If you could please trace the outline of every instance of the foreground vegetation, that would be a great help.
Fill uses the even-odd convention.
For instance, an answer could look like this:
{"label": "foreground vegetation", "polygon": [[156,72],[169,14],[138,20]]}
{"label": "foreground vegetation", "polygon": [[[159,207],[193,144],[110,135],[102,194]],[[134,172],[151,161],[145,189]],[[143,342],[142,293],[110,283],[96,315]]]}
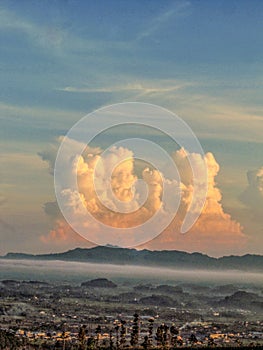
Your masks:
{"label": "foreground vegetation", "polygon": [[144,350],[150,350],[158,349],[162,350],[202,348],[211,349],[217,348],[234,349],[238,348],[247,349],[255,348],[262,349],[262,344],[256,343],[252,343],[244,345],[240,339],[233,339],[231,346],[231,341],[215,337],[211,334],[206,336],[203,340],[198,340],[197,336],[192,332],[186,340],[181,336],[179,330],[173,325],[169,326],[165,324],[158,325],[157,328],[154,328],[154,318],[148,319],[147,329],[141,335],[141,324],[139,315],[135,312],[131,328],[126,326],[126,321],[115,322],[110,329],[108,334],[102,333],[102,329],[99,324],[96,328],[94,334],[89,334],[87,327],[83,325],[80,326],[77,339],[72,340],[68,332],[62,331],[60,338],[55,342],[51,340],[51,334],[49,339],[44,339],[38,338],[32,339],[28,339],[25,332],[24,336],[19,336],[13,332],[6,330],[0,330],[0,350],[28,350],[39,349],[46,350],[50,349],[57,350],[94,350],[98,349],[105,350],[139,349]]}

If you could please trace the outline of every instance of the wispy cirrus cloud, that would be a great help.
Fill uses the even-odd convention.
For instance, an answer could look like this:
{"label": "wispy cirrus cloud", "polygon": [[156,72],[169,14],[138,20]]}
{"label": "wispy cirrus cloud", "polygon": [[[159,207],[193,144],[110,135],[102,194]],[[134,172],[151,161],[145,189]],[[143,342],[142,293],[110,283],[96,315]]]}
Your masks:
{"label": "wispy cirrus cloud", "polygon": [[58,55],[60,58],[62,53],[71,53],[75,50],[80,51],[87,51],[91,50],[94,52],[100,52],[105,50],[104,43],[102,44],[95,40],[86,38],[84,39],[70,31],[66,25],[57,20],[50,20],[42,24],[36,21],[31,18],[27,18],[2,6],[0,8],[0,31],[16,32],[23,35],[28,39],[29,39],[32,45],[42,49],[48,50],[48,55]]}
{"label": "wispy cirrus cloud", "polygon": [[2,6],[0,9],[0,30],[17,31],[25,35],[35,43],[40,46],[47,48],[49,47],[53,49],[61,49],[63,44],[66,40],[68,33],[64,28],[58,25],[42,26],[32,21],[17,15],[17,14],[7,9]]}
{"label": "wispy cirrus cloud", "polygon": [[[94,55],[121,49],[122,50],[131,50],[133,46],[132,42],[127,42],[115,40],[107,40],[91,38],[88,35],[84,36],[79,35],[68,27],[64,22],[57,19],[48,19],[44,24],[20,14],[0,5],[0,31],[16,32],[23,35],[28,39],[29,39],[32,45],[47,50],[49,55],[57,55],[61,60],[61,55],[64,53],[71,54],[74,59],[78,59],[76,53],[78,53],[78,57],[86,53]],[[63,61],[65,61],[65,57],[63,57]],[[71,59],[68,56],[67,59]]]}
{"label": "wispy cirrus cloud", "polygon": [[262,121],[263,112],[261,108],[251,112],[250,106],[241,108],[239,105],[225,103],[219,99],[213,98],[207,95],[196,95],[187,101],[186,102],[187,96],[183,96],[182,105],[182,111],[184,115],[187,115],[187,119],[194,127],[198,132],[198,136],[203,138],[236,140],[237,141],[262,143],[263,126]]}
{"label": "wispy cirrus cloud", "polygon": [[151,81],[137,82],[126,84],[112,85],[99,87],[83,86],[78,87],[76,86],[68,86],[56,89],[60,91],[79,93],[123,93],[121,92],[128,93],[133,93],[141,95],[145,95],[158,94],[168,93],[182,89],[186,87],[194,85],[194,83],[190,82],[181,82],[174,80],[161,80],[157,81]]}
{"label": "wispy cirrus cloud", "polygon": [[162,25],[171,20],[175,20],[176,18],[186,16],[189,12],[190,6],[191,8],[191,3],[188,1],[176,1],[171,8],[161,13],[157,16],[153,18],[152,19],[145,29],[137,35],[136,40],[137,41],[144,39],[153,35],[160,29]]}

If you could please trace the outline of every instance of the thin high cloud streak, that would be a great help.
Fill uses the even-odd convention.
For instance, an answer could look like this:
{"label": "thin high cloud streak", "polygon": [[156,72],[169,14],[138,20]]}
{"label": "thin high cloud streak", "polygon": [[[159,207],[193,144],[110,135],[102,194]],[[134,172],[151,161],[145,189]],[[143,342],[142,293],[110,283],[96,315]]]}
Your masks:
{"label": "thin high cloud streak", "polygon": [[[101,54],[115,50],[131,51],[135,46],[137,41],[136,37],[128,42],[127,41],[117,40],[110,41],[110,40],[95,39],[91,37],[85,37],[74,34],[72,30],[69,30],[62,19],[58,18],[49,21],[46,25],[37,22],[6,7],[2,5],[0,7],[0,29],[4,31],[13,32],[20,31],[26,38],[30,40],[34,47],[35,45],[42,50],[48,50],[50,55],[60,57],[61,55],[66,53],[70,55],[70,60],[74,57],[76,51],[83,53],[92,51]],[[174,10],[170,10],[163,14],[164,19],[169,13],[172,14]],[[145,34],[141,33],[138,37]],[[149,33],[153,30],[151,29]]]}
{"label": "thin high cloud streak", "polygon": [[[232,219],[230,215],[225,212],[221,204],[222,195],[217,186],[215,179],[219,171],[219,166],[212,153],[206,153],[205,158],[208,170],[208,190],[207,199],[201,215],[196,223],[190,231],[184,235],[180,234],[180,228],[191,201],[193,192],[192,179],[192,174],[189,161],[198,163],[201,156],[197,154],[188,154],[183,148],[172,155],[180,174],[181,182],[171,188],[169,200],[174,201],[180,192],[181,198],[181,203],[178,211],[172,223],[156,238],[138,248],[159,249],[175,249],[189,251],[199,251],[216,256],[233,253],[244,253],[247,238],[240,224]],[[108,162],[122,160],[125,153],[129,159],[117,166],[114,171],[111,184],[113,191],[113,195],[106,191],[102,195],[110,208],[114,209],[114,194],[118,199],[131,206],[136,211],[130,214],[113,214],[111,210],[102,206],[94,189],[93,178],[97,164],[100,158],[100,149],[93,150],[89,148],[85,154],[79,157],[78,161],[73,163],[72,167],[77,166],[79,190],[81,197],[77,196],[68,189],[66,194],[69,207],[76,213],[76,220],[81,220],[82,214],[81,203],[98,219],[108,225],[125,228],[134,225],[139,225],[150,218],[158,210],[168,210],[163,208],[162,197],[162,182],[158,171],[143,170],[142,176],[148,187],[148,199],[142,207],[137,211],[136,197],[132,199],[132,187],[136,178],[133,159],[131,151],[126,149],[112,149],[109,155]],[[93,245],[76,234],[63,219],[55,203],[47,203],[46,212],[52,219],[55,227],[46,235],[41,236],[41,241],[46,244],[60,247],[66,244],[85,246]],[[51,170],[54,166],[54,158],[50,152],[45,155],[44,160],[49,162]],[[85,225],[93,234],[96,240],[96,226],[86,221]],[[101,177],[97,171],[96,176],[102,179],[105,170],[101,169]]]}
{"label": "thin high cloud streak", "polygon": [[33,42],[41,47],[45,49],[60,49],[65,41],[66,37],[66,30],[58,26],[48,27],[50,26],[41,26],[28,19],[22,18],[18,16],[13,12],[7,9],[2,6],[0,9],[0,28],[4,30],[13,31],[19,31],[25,35]]}
{"label": "thin high cloud streak", "polygon": [[170,21],[175,21],[177,18],[186,16],[188,14],[191,7],[191,3],[188,1],[183,1],[185,0],[181,1],[176,1],[171,8],[170,8],[163,12],[159,15],[152,19],[150,23],[148,23],[148,27],[143,31],[139,33],[135,40],[136,41],[141,41],[142,39],[146,39],[152,36],[159,30],[161,26]]}
{"label": "thin high cloud streak", "polygon": [[48,54],[59,59],[64,58],[66,54],[68,59],[64,61],[63,65],[67,66],[70,61],[72,60],[75,55],[75,51],[81,51],[86,52],[93,51],[101,54],[109,49],[108,44],[104,41],[100,42],[89,38],[82,38],[73,34],[62,21],[54,20],[50,19],[46,24],[41,24],[20,14],[18,14],[2,5],[0,8],[0,30],[8,32],[17,32],[22,33],[27,40],[30,40],[32,47],[37,47],[40,51],[44,52],[48,51]]}
{"label": "thin high cloud streak", "polygon": [[[199,138],[208,138],[220,140],[244,141],[262,143],[262,118],[260,109],[254,112],[247,108],[241,108],[237,106],[229,105],[222,105],[216,100],[204,95],[203,96],[193,95],[189,101],[187,95],[178,92],[196,83],[192,82],[185,82],[168,81],[158,84],[149,81],[136,84],[115,86],[102,87],[97,89],[82,87],[68,87],[69,90],[86,93],[102,93],[107,91],[117,95],[117,91],[122,92],[127,92],[129,96],[133,91],[135,101],[154,102],[160,102],[164,96],[168,105],[172,102],[171,107],[172,111],[176,105],[179,115],[186,115],[185,120],[191,124]],[[0,103],[1,120],[9,122],[11,118],[14,122],[14,131],[17,126],[21,126],[31,128],[31,123],[38,125],[40,131],[44,124],[43,120],[52,122],[49,127],[52,131],[61,129],[61,120],[63,119],[69,127],[72,125],[72,118],[77,121],[85,113],[78,111],[71,112],[67,110],[59,110],[48,108],[26,107]],[[18,133],[18,140],[22,137]]]}
{"label": "thin high cloud streak", "polygon": [[179,115],[184,116],[184,119],[191,124],[199,138],[224,139],[230,140],[255,142],[262,143],[262,107],[241,106],[233,103],[233,101],[225,102],[223,98],[210,96],[207,91],[202,93],[193,92],[192,89],[200,88],[203,85],[195,81],[183,81],[171,79],[161,80],[157,81],[153,79],[145,80],[139,79],[131,83],[121,83],[105,86],[90,85],[74,86],[69,86],[58,88],[58,90],[73,94],[77,93],[89,96],[95,93],[103,97],[104,93],[111,95],[111,101],[119,101],[120,94],[124,100],[140,101],[162,105],[164,102],[171,110],[175,110]]}
{"label": "thin high cloud streak", "polygon": [[180,83],[176,81],[170,80],[166,80],[162,82],[160,80],[157,85],[156,82],[136,82],[132,84],[130,83],[126,85],[120,85],[100,87],[96,88],[97,87],[84,87],[86,86],[81,87],[67,86],[63,88],[57,89],[60,91],[78,93],[119,93],[123,92],[136,93],[138,97],[148,95],[155,94],[159,94],[172,92],[183,88],[187,86],[193,85],[193,83]]}

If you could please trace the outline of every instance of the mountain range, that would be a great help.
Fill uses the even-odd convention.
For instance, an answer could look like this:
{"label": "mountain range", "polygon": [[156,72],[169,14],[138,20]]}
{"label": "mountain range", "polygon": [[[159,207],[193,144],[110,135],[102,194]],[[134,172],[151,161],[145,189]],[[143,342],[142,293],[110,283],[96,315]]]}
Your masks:
{"label": "mountain range", "polygon": [[260,272],[263,271],[263,255],[258,255],[248,254],[241,256],[235,256],[233,255],[216,258],[200,253],[189,253],[181,251],[171,250],[156,251],[131,249],[127,248],[114,248],[106,246],[99,246],[87,249],[85,248],[77,248],[61,253],[42,254],[38,255],[19,253],[9,253],[0,258],[9,259],[56,260],[85,262],[94,263],[102,263],[124,265],[155,266],[172,268],[177,269],[188,268],[186,269],[233,270],[256,271]]}

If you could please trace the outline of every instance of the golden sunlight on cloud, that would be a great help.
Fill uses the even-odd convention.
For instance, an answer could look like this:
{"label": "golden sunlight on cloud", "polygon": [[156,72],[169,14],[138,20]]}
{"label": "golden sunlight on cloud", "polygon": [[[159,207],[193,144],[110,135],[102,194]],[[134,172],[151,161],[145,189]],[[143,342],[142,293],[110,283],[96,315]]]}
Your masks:
{"label": "golden sunlight on cloud", "polygon": [[[214,256],[219,256],[225,254],[241,253],[246,243],[246,237],[240,224],[232,219],[230,215],[224,212],[221,202],[222,195],[215,182],[215,178],[219,171],[219,165],[216,161],[212,153],[207,153],[205,156],[208,172],[208,188],[206,201],[202,213],[195,224],[187,234],[180,234],[179,229],[182,219],[181,215],[185,213],[186,207],[183,208],[177,217],[162,234],[144,246],[150,249],[174,249],[190,251],[190,252],[197,251],[210,254]],[[183,171],[184,175],[183,180],[186,184],[184,188],[184,202],[187,203],[191,197],[191,183],[186,163],[187,163],[186,156],[180,151],[174,156],[177,162]]]}
{"label": "golden sunlight on cloud", "polygon": [[[229,214],[225,213],[221,203],[222,196],[215,180],[220,168],[212,153],[207,153],[205,157],[208,173],[208,188],[206,201],[200,217],[190,231],[185,234],[180,234],[180,228],[191,203],[194,189],[192,171],[190,164],[197,164],[203,160],[201,154],[189,153],[182,149],[172,154],[180,176],[180,182],[164,179],[162,173],[153,168],[145,167],[140,174],[136,168],[136,162],[131,151],[122,147],[118,148],[112,147],[102,162],[97,148],[94,152],[89,148],[73,161],[73,171],[77,173],[79,194],[66,189],[64,193],[69,209],[75,213],[77,218],[82,216],[86,209],[99,221],[107,225],[124,229],[141,225],[148,220],[158,211],[163,211],[164,215],[169,206],[164,204],[162,200],[164,182],[170,183],[169,201],[174,201],[181,197],[180,205],[174,218],[168,227],[157,237],[138,248],[156,249],[172,249],[190,251],[198,251],[216,256],[224,254],[241,253],[246,243],[246,238],[239,223],[233,220]],[[87,241],[74,232],[59,214],[56,209],[54,229],[46,236],[41,236],[41,241],[46,244],[67,244],[82,245]],[[135,183],[139,176],[147,186],[145,201],[140,198],[134,188]],[[204,184],[201,176],[195,186],[196,196],[202,191]],[[96,235],[97,226],[87,221],[85,227]],[[109,177],[109,169],[113,170]]]}
{"label": "golden sunlight on cloud", "polygon": [[[142,171],[141,177],[148,186],[148,196],[143,206],[140,206],[133,187],[138,178],[134,173],[134,160],[132,152],[124,148],[112,148],[110,152],[104,159],[103,163],[99,161],[102,159],[99,155],[93,155],[89,152],[80,156],[75,164],[78,177],[78,183],[80,195],[83,204],[94,217],[105,224],[113,227],[124,228],[132,227],[143,224],[147,220],[161,207],[162,183],[162,178],[160,174],[157,170],[146,168]],[[111,176],[107,179],[109,169],[113,169]]]}
{"label": "golden sunlight on cloud", "polygon": [[62,249],[65,249],[65,246],[72,247],[72,244],[76,244],[79,246],[83,247],[87,247],[94,246],[94,245],[90,243],[82,237],[75,232],[63,219],[57,219],[54,224],[54,228],[46,235],[41,235],[40,237],[40,241],[46,245],[50,245],[57,248],[62,246]]}

